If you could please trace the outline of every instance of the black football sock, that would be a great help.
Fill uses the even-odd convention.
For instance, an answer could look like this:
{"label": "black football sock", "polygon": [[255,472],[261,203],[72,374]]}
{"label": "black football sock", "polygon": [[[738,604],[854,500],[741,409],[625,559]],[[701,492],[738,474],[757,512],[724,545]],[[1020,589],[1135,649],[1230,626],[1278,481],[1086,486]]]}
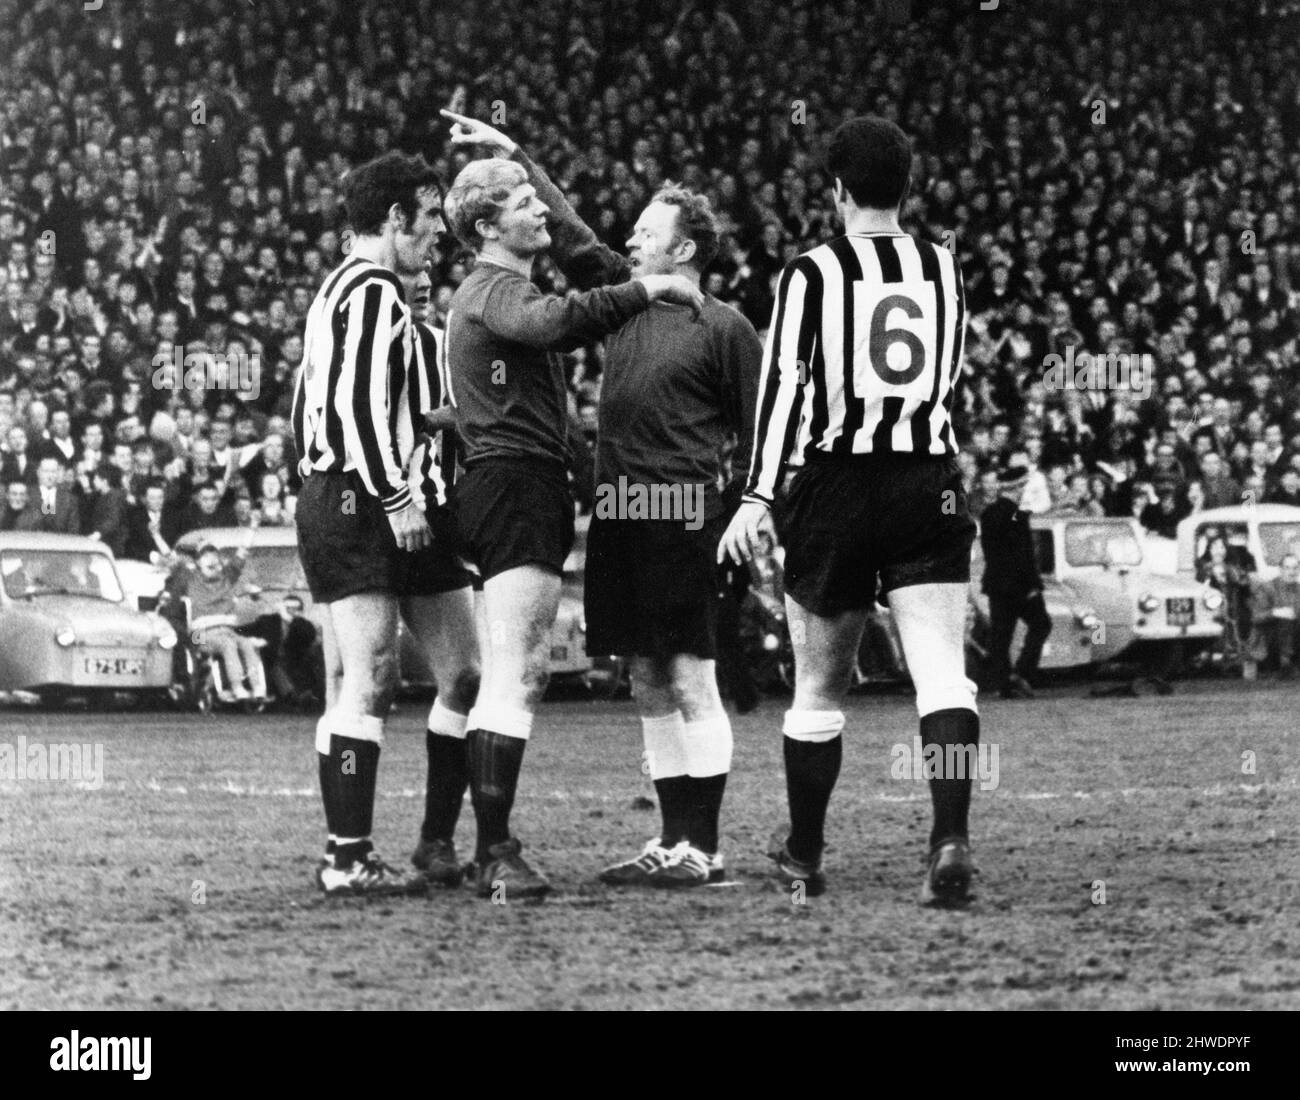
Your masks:
{"label": "black football sock", "polygon": [[722,774],[704,777],[693,777],[689,779],[689,808],[687,822],[687,837],[692,845],[708,855],[716,855],[719,843],[719,817],[728,774]]}
{"label": "black football sock", "polygon": [[336,850],[336,865],[343,867],[365,857],[372,847],[370,840],[380,747],[377,742],[352,738],[336,734],[331,736],[329,764],[338,796],[335,835],[349,843],[338,843]]}
{"label": "black football sock", "polygon": [[452,840],[462,807],[464,794],[469,782],[468,739],[443,735],[426,730],[426,742],[428,765],[424,819],[421,829],[421,838],[427,840]]}
{"label": "black football sock", "polygon": [[[328,834],[331,838],[338,835],[337,827],[339,798],[335,776],[335,770],[331,765],[330,754],[317,752],[319,781]],[[334,851],[334,841],[328,840],[326,848],[327,854]]]}
{"label": "black football sock", "polygon": [[660,807],[662,822],[660,844],[666,848],[672,848],[688,836],[687,824],[688,820],[691,781],[686,774],[653,780]]}
{"label": "black football sock", "polygon": [[838,735],[828,741],[807,741],[785,736],[783,742],[791,831],[788,843],[789,854],[799,862],[815,863],[820,858],[824,845],[824,825],[830,797],[839,776],[842,758],[842,736]]}
{"label": "black football sock", "polygon": [[[934,815],[934,822],[930,837],[931,848],[946,839],[954,837],[968,838],[968,818],[975,762],[974,751],[966,752],[964,746],[978,747],[979,738],[979,718],[977,713],[967,708],[952,708],[931,713],[920,718],[920,733],[924,752],[929,745],[937,745],[943,750],[941,778],[929,778]],[[962,758],[961,776],[945,774],[950,763],[957,759]],[[949,745],[962,747],[962,753],[946,751]]]}
{"label": "black football sock", "polygon": [[471,797],[477,824],[476,858],[481,865],[487,861],[489,848],[510,839],[510,817],[527,740],[482,729],[472,729],[467,736],[468,762]]}

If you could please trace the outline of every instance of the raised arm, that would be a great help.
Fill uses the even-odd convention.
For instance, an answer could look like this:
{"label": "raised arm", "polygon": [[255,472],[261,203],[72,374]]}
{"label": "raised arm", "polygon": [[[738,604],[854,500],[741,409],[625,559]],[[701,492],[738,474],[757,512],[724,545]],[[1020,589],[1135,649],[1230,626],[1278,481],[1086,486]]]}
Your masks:
{"label": "raised arm", "polygon": [[499,130],[483,122],[442,109],[441,114],[452,120],[451,138],[454,145],[475,145],[488,147],[494,154],[514,160],[525,169],[540,201],[548,208],[547,227],[552,239],[549,254],[568,280],[580,290],[625,282],[632,276],[628,259],[607,247],[581,218],[545,171],[528,157],[519,145]]}

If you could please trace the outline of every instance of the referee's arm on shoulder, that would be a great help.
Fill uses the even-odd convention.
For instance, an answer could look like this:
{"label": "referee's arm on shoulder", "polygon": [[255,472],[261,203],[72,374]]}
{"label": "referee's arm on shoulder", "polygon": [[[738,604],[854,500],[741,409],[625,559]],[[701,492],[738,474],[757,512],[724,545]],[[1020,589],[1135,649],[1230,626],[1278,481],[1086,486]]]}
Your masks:
{"label": "referee's arm on shoulder", "polygon": [[822,302],[822,280],[815,262],[804,255],[787,264],[780,278],[758,386],[756,419],[750,474],[743,500],[772,505],[795,439],[805,384],[809,384],[809,365],[814,357],[819,337]]}
{"label": "referee's arm on shoulder", "polygon": [[411,493],[402,472],[392,426],[390,403],[390,363],[394,342],[405,339],[404,326],[410,323],[393,284],[386,280],[373,279],[359,285],[350,295],[349,312],[361,322],[349,325],[337,390],[332,397],[343,428],[345,445],[368,492],[379,497],[387,514],[399,512],[411,503]]}

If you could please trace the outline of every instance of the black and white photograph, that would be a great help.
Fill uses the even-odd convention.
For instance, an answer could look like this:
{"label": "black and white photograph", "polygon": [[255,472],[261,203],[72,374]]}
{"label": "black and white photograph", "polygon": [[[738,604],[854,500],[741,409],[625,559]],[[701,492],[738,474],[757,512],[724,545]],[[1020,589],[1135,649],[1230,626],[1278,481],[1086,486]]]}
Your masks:
{"label": "black and white photograph", "polygon": [[989,1013],[1082,1014],[1049,1048],[1084,1081],[1248,1075],[1267,1061],[1266,1015],[1300,1006],[1300,1],[1240,0],[0,0],[0,1009],[23,1016],[22,1068],[165,1082],[206,1042],[271,1044],[276,1021],[234,1016],[208,1039],[178,1012],[890,1012],[891,1044],[932,1028],[898,1013]]}

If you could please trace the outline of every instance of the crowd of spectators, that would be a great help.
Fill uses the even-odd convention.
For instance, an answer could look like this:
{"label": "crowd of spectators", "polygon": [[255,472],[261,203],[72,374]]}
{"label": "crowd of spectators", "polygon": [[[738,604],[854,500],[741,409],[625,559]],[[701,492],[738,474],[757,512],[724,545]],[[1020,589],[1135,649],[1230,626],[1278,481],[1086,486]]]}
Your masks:
{"label": "crowd of spectators", "polygon": [[[1037,6],[913,2],[911,20],[889,18],[906,3],[836,5],[795,0],[708,4],[638,0],[557,0],[465,2],[126,0],[0,0],[0,256],[0,525],[92,532],[129,557],[161,556],[181,532],[206,525],[291,523],[298,481],[287,415],[306,309],[322,279],[348,247],[339,183],[348,166],[393,147],[425,154],[450,181],[466,157],[450,150],[437,108],[453,100],[505,129],[553,174],[605,241],[621,248],[642,205],[670,177],[709,195],[723,223],[723,245],[705,286],[765,330],[781,266],[836,231],[821,143],[843,118],[870,110],[894,119],[914,138],[917,163],[903,227],[956,249],[964,272],[969,321],[966,376],[954,412],[975,508],[999,465],[1022,461],[1032,469],[1033,507],[1133,516],[1165,534],[1190,510],[1249,499],[1300,504],[1300,203],[1300,27],[1294,12],[1268,5],[1133,4],[1075,0]],[[1049,385],[1046,357],[1146,355],[1145,384],[1097,390]],[[601,375],[598,347],[571,358],[575,436],[592,434]],[[450,240],[435,271],[435,324],[468,267]],[[209,356],[258,368],[248,373],[167,370]]]}

